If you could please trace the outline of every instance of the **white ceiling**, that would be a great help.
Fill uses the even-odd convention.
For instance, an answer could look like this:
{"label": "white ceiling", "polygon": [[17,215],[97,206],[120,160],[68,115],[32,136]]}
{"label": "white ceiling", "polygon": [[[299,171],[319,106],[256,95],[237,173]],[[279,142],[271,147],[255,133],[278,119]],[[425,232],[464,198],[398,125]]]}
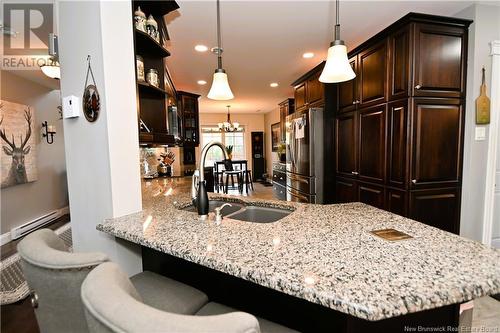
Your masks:
{"label": "white ceiling", "polygon": [[[213,101],[206,98],[216,66],[216,56],[209,52],[201,53],[194,51],[195,44],[204,44],[210,48],[216,45],[216,1],[186,1],[176,0],[181,8],[167,15],[168,28],[171,40],[169,48],[172,54],[168,59],[168,66],[177,89],[201,94],[200,105],[200,112],[226,112],[225,105],[232,104],[231,112],[250,113],[272,111],[284,98],[293,97],[292,82],[324,59],[333,33],[335,6],[334,1],[221,1],[221,15],[223,39],[223,66],[227,71],[231,88],[236,98],[230,101]],[[418,12],[439,15],[452,15],[472,4],[473,1],[344,1],[340,3],[341,35],[350,50],[409,12]],[[311,59],[302,59],[303,52],[315,52],[315,57]],[[279,88],[269,88],[270,82],[279,82]],[[207,81],[206,86],[200,86],[196,83],[199,79]]]}

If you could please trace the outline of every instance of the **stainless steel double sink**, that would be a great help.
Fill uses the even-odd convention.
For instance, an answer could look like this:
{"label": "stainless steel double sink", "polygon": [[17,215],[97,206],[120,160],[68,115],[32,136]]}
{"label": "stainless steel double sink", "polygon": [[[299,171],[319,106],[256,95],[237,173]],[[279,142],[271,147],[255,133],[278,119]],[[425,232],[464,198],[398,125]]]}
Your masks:
{"label": "stainless steel double sink", "polygon": [[[225,206],[221,211],[222,216],[237,220],[258,223],[266,223],[275,222],[287,216],[293,212],[291,210],[257,206],[247,205],[240,203],[231,202],[219,200],[211,200],[209,203],[209,212],[214,212],[215,208],[222,206],[224,204],[229,203],[233,206]],[[183,210],[193,212],[197,212],[196,206],[191,205],[181,209]]]}

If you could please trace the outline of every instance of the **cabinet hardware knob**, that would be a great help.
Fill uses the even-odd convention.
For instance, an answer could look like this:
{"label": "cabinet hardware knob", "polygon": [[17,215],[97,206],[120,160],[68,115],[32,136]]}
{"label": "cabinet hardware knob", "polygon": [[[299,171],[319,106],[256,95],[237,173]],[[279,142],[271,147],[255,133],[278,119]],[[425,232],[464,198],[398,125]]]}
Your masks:
{"label": "cabinet hardware knob", "polygon": [[355,171],[350,172],[354,175],[358,175],[359,173]]}
{"label": "cabinet hardware knob", "polygon": [[360,104],[360,101],[358,100],[356,100],[356,104]]}
{"label": "cabinet hardware knob", "polygon": [[419,84],[418,83],[415,87],[415,89],[419,90],[419,88],[420,90],[422,86]]}
{"label": "cabinet hardware knob", "polygon": [[283,177],[280,177],[280,180],[283,180]]}
{"label": "cabinet hardware knob", "polygon": [[352,104],[355,105],[357,101],[353,101]]}
{"label": "cabinet hardware knob", "polygon": [[412,179],[411,183],[412,182],[414,184],[418,183],[417,182],[417,180],[416,179]]}

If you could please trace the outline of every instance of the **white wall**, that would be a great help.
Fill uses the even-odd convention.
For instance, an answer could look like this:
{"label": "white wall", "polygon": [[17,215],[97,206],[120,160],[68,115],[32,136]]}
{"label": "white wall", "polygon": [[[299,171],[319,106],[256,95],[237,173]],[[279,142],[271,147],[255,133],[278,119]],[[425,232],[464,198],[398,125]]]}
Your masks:
{"label": "white wall", "polygon": [[271,125],[275,123],[280,122],[280,113],[279,106],[273,110],[265,114],[265,131],[268,138],[265,142],[266,166],[268,177],[272,180],[272,166],[273,162],[279,160],[278,154],[276,152],[272,152],[271,128]]}
{"label": "white wall", "polygon": [[106,253],[130,274],[140,271],[142,264],[139,246],[118,240],[94,228],[106,218],[117,217],[142,210],[139,169],[139,151],[136,108],[136,97],[131,10],[130,1],[58,1],[59,9],[59,45],[61,69],[61,91],[63,96],[73,95],[82,97],[87,67],[87,55],[91,55],[92,68],[101,97],[101,114],[96,122],[90,123],[83,117],[64,120],[69,197],[72,220],[73,241],[76,251],[101,251]]}
{"label": "white wall", "polygon": [[[469,238],[480,241],[482,236],[482,225],[484,201],[486,165],[488,141],[475,141],[474,136],[476,126],[475,121],[475,99],[479,96],[481,80],[481,69],[484,65],[486,72],[486,82],[490,82],[491,72],[490,41],[500,38],[500,6],[492,6],[475,4],[456,14],[456,17],[474,20],[469,30],[469,38],[467,80],[466,119],[465,126],[464,159],[460,235]],[[493,232],[495,237],[500,237],[500,223],[497,222]],[[486,93],[491,97],[491,90]],[[486,130],[489,131],[489,126],[485,125]]]}
{"label": "white wall", "polygon": [[[60,104],[60,90],[53,90],[8,72],[1,71],[1,99],[11,102],[30,105],[35,111],[35,121],[32,134],[35,138],[37,159],[38,181],[9,187],[1,189],[1,226],[0,233],[7,233],[13,228],[53,211],[68,206],[68,199],[64,150],[64,132],[57,108]],[[54,143],[49,145],[41,134],[41,123],[44,121],[56,126],[57,133],[54,137]],[[7,157],[1,151],[2,159]]]}

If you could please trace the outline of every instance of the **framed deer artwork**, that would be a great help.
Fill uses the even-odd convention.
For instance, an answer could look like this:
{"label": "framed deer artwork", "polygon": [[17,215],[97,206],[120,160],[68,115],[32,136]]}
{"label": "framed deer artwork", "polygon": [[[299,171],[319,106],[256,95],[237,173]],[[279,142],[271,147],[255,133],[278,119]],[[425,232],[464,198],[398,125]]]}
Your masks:
{"label": "framed deer artwork", "polygon": [[33,134],[34,122],[34,110],[29,106],[0,100],[0,139],[1,149],[0,153],[1,159],[1,166],[0,170],[1,182],[1,188],[32,182],[37,180],[38,175],[36,161],[36,138]]}

